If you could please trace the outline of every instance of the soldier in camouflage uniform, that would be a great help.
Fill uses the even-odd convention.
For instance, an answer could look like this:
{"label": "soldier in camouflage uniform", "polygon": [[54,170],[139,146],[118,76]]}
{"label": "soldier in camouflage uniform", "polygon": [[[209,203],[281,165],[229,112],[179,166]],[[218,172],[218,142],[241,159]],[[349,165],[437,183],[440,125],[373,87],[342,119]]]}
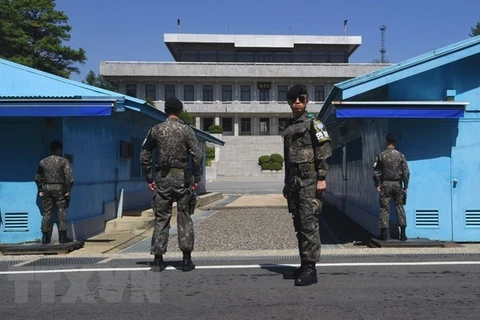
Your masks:
{"label": "soldier in camouflage uniform", "polygon": [[69,161],[61,156],[63,147],[60,141],[53,141],[50,145],[51,155],[41,160],[34,178],[38,188],[38,193],[42,200],[43,216],[41,228],[43,234],[41,243],[46,244],[50,242],[52,209],[56,205],[59,223],[58,227],[59,233],[59,243],[65,243],[71,241],[67,237],[67,225],[66,204],[69,197],[74,182],[73,177],[72,170],[70,166]]}
{"label": "soldier in camouflage uniform", "polygon": [[380,194],[380,224],[381,233],[379,237],[380,240],[388,240],[387,230],[389,225],[390,207],[390,201],[393,196],[395,202],[398,219],[398,224],[401,229],[400,236],[400,240],[404,241],[407,240],[405,229],[406,229],[406,216],[404,207],[409,181],[410,174],[407,162],[404,155],[395,149],[396,137],[390,133],[386,137],[386,143],[387,147],[384,151],[377,155],[374,165],[374,176],[375,186]]}
{"label": "soldier in camouflage uniform", "polygon": [[299,253],[301,260],[301,266],[283,277],[287,279],[295,279],[295,285],[303,286],[317,283],[316,263],[320,257],[320,239],[318,219],[322,209],[322,203],[319,198],[321,194],[326,188],[327,160],[331,155],[330,138],[324,126],[320,120],[309,117],[306,108],[308,101],[307,91],[305,85],[295,85],[288,90],[287,99],[292,111],[292,116],[289,120],[283,135],[284,145],[285,171],[285,185],[283,193],[287,199],[289,211],[292,215],[298,242]]}
{"label": "soldier in camouflage uniform", "polygon": [[[149,187],[154,193],[152,205],[155,216],[155,223],[152,237],[151,252],[155,257],[152,265],[163,271],[166,267],[162,259],[167,250],[173,201],[177,201],[177,211],[178,237],[179,247],[183,253],[182,271],[192,271],[195,267],[191,259],[191,253],[194,248],[194,233],[193,224],[190,214],[190,196],[198,187],[201,172],[202,154],[193,129],[179,119],[183,106],[182,102],[176,98],[168,98],[165,103],[166,121],[154,126],[148,133],[143,143],[140,158]],[[189,155],[191,155],[191,163],[194,180],[190,189],[191,184],[188,165],[189,161]],[[154,148],[156,151],[156,170],[152,175],[152,157]]]}

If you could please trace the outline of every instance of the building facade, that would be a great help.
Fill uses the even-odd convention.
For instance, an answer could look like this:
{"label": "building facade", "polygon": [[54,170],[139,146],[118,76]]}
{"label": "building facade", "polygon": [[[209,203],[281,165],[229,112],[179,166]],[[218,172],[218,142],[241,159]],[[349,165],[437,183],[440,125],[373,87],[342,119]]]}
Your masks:
{"label": "building facade", "polygon": [[[398,139],[397,148],[404,153],[409,164],[411,175],[405,209],[407,217],[407,237],[412,238],[426,238],[445,241],[480,242],[480,202],[476,193],[480,179],[480,144],[477,139],[480,128],[480,80],[477,67],[480,63],[480,35],[399,63],[367,75],[336,84],[330,93],[319,115],[328,128],[332,138],[333,150],[327,182],[328,189],[324,196],[359,224],[374,235],[379,233],[379,196],[372,180],[374,157],[385,148],[385,137],[388,132],[394,133]],[[396,215],[393,205],[391,215],[392,237],[396,232]]]}
{"label": "building facade", "polygon": [[297,83],[304,83],[308,87],[310,101],[309,112],[318,113],[326,96],[335,83],[371,72],[385,66],[381,64],[357,64],[349,63],[350,56],[361,44],[361,36],[312,36],[183,34],[164,34],[164,41],[175,62],[100,61],[100,74],[118,87],[119,91],[125,94],[154,102],[159,108],[163,108],[163,103],[169,96],[175,96],[184,101],[185,108],[195,119],[195,127],[205,131],[213,124],[223,127],[223,135],[239,136],[280,135],[291,112],[286,100],[286,93],[289,87]]}

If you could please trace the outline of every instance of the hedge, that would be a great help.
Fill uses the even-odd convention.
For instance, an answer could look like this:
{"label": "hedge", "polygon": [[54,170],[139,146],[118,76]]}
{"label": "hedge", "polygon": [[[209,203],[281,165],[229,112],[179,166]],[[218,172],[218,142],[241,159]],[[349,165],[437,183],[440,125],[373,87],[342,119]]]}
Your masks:
{"label": "hedge", "polygon": [[220,126],[216,125],[212,125],[208,127],[208,128],[209,133],[215,134],[219,134],[223,133],[223,128]]}

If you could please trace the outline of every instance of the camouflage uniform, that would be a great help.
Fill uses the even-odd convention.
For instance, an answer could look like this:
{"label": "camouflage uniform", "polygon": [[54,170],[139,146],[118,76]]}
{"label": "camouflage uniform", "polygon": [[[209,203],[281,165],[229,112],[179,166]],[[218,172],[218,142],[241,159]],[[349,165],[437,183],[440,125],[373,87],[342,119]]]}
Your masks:
{"label": "camouflage uniform", "polygon": [[[145,171],[148,183],[155,181],[156,186],[152,206],[155,216],[155,222],[151,248],[151,254],[162,255],[166,253],[169,235],[170,222],[173,202],[177,201],[177,217],[179,249],[185,252],[191,252],[194,248],[194,235],[193,224],[190,214],[190,180],[188,172],[188,160],[190,153],[192,157],[191,164],[195,183],[200,181],[202,156],[197,139],[191,127],[185,124],[180,119],[169,119],[153,127],[148,133],[143,143],[140,158],[141,163]],[[153,149],[157,149],[155,177],[152,176],[152,157]]]}
{"label": "camouflage uniform", "polygon": [[292,214],[295,230],[297,234],[299,253],[302,261],[318,261],[320,257],[320,240],[318,218],[323,205],[316,195],[316,187],[317,181],[325,180],[328,166],[327,160],[331,155],[330,139],[322,122],[308,117],[306,111],[298,119],[290,118],[283,135],[284,143],[285,171],[285,186],[284,193],[287,197],[289,210]]}
{"label": "camouflage uniform", "polygon": [[410,174],[407,162],[404,155],[393,147],[389,147],[385,150],[377,155],[374,165],[374,179],[376,187],[381,187],[380,200],[380,228],[385,229],[389,227],[390,201],[393,196],[396,205],[396,209],[398,217],[398,225],[401,227],[406,227],[406,217],[404,207],[406,194],[403,189],[407,189],[409,181]]}
{"label": "camouflage uniform", "polygon": [[44,210],[41,228],[42,232],[49,232],[51,227],[51,221],[53,205],[57,206],[57,211],[59,223],[58,228],[59,231],[66,231],[67,227],[66,204],[67,200],[65,196],[66,193],[70,193],[74,182],[73,177],[72,170],[67,159],[57,155],[52,155],[41,160],[35,176],[35,180],[39,192],[43,192],[42,203],[43,210]]}

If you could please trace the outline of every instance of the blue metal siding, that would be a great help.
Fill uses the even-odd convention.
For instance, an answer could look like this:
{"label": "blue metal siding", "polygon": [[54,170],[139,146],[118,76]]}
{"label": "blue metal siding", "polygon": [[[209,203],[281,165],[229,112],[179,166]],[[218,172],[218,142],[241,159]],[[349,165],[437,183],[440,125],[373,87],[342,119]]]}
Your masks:
{"label": "blue metal siding", "polygon": [[[120,140],[130,142],[132,138],[142,139],[143,140],[149,128],[153,125],[155,121],[137,120],[128,120],[130,111],[126,111],[124,115],[116,115],[111,118],[69,118],[65,119],[64,136],[64,152],[74,156],[72,167],[74,171],[75,181],[69,213],[69,219],[76,220],[91,216],[102,214],[104,203],[117,199],[121,188],[127,193],[145,190],[146,186],[145,180],[141,178],[130,179],[131,159],[120,159],[119,154],[119,148]],[[141,150],[135,150],[136,154]]]}
{"label": "blue metal siding", "polygon": [[[37,187],[33,179],[40,160],[45,154],[46,147],[44,140],[46,134],[45,119],[13,119],[0,117],[0,144],[2,148],[0,159],[0,201],[0,243],[11,243],[29,241],[40,238],[41,204],[37,196]],[[8,216],[16,214],[26,214],[28,218],[27,228],[16,232],[15,228],[8,228]]]}

